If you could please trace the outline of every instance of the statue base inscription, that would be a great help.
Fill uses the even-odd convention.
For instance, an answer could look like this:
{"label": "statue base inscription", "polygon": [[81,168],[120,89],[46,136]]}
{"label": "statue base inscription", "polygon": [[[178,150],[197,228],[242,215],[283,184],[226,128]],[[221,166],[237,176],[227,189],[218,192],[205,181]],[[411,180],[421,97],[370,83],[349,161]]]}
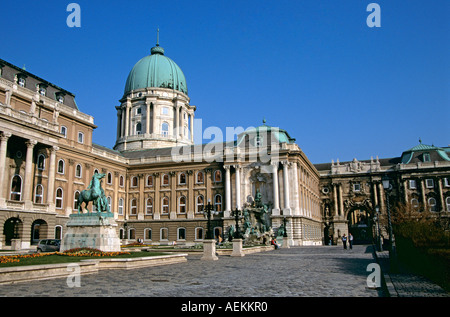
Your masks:
{"label": "statue base inscription", "polygon": [[100,213],[78,214],[72,214],[67,224],[67,229],[62,241],[60,250],[61,252],[75,248],[91,248],[100,250],[106,252],[120,252],[120,241],[117,235],[116,229],[117,225],[111,213],[98,212]]}

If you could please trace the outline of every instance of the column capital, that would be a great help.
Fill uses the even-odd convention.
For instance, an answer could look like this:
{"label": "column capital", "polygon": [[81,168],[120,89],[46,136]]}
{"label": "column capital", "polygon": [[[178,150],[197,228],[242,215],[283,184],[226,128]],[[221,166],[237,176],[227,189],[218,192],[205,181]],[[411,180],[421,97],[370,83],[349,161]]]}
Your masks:
{"label": "column capital", "polygon": [[37,141],[35,140],[27,140],[25,143],[28,149],[29,148],[34,148],[34,147],[37,143]]}
{"label": "column capital", "polygon": [[224,165],[223,168],[227,171],[229,171],[231,167],[231,165]]}
{"label": "column capital", "polygon": [[0,140],[3,141],[7,141],[12,135],[12,133],[6,132],[2,132],[4,133],[0,134]]}
{"label": "column capital", "polygon": [[51,148],[50,146],[50,151],[53,153],[59,150],[59,147],[57,146],[52,146]]}

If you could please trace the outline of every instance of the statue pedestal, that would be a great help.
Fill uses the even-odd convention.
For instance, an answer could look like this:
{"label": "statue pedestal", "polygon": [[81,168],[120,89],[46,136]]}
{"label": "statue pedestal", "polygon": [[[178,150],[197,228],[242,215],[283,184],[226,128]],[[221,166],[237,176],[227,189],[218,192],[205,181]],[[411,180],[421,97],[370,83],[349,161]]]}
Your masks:
{"label": "statue pedestal", "polygon": [[11,239],[11,250],[15,250],[16,251],[21,250],[22,243],[21,239]]}
{"label": "statue pedestal", "polygon": [[218,258],[216,255],[216,249],[215,245],[216,241],[213,239],[203,240],[203,255],[201,259],[202,260],[218,260]]}
{"label": "statue pedestal", "polygon": [[90,214],[72,214],[67,224],[67,229],[62,241],[60,250],[61,252],[75,248],[91,248],[100,250],[106,252],[116,252],[120,251],[120,241],[117,235],[116,229],[117,225],[113,217],[113,213],[92,213]]}
{"label": "statue pedestal", "polygon": [[232,257],[241,257],[245,255],[242,251],[242,239],[233,239],[232,243],[233,245],[233,250],[231,254]]}
{"label": "statue pedestal", "polygon": [[282,248],[290,248],[290,239],[287,237],[283,237],[283,244]]}

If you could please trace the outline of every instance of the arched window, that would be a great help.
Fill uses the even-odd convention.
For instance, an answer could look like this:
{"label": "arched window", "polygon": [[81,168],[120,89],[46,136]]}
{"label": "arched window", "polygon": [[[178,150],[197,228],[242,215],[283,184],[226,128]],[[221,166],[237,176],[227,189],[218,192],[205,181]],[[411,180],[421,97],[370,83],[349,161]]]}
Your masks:
{"label": "arched window", "polygon": [[137,135],[141,134],[141,131],[142,127],[140,122],[138,122],[135,126],[135,134]]}
{"label": "arched window", "polygon": [[168,240],[168,228],[161,228],[160,231],[160,240]]}
{"label": "arched window", "polygon": [[186,229],[184,228],[178,228],[177,231],[177,240],[185,240],[186,238]]}
{"label": "arched window", "polygon": [[137,176],[133,176],[131,179],[131,187],[137,187],[138,185],[138,180]]}
{"label": "arched window", "polygon": [[153,214],[153,202],[152,198],[148,198],[146,201],[146,214],[150,215]]}
{"label": "arched window", "polygon": [[437,212],[435,211],[437,211],[436,203],[436,199],[432,197],[428,199],[429,211]]}
{"label": "arched window", "polygon": [[128,234],[128,239],[132,239],[131,240],[135,239],[136,236],[135,233],[136,230],[134,228],[130,228]]}
{"label": "arched window", "polygon": [[118,213],[119,215],[123,215],[123,202],[124,202],[123,198],[119,198],[118,205]]}
{"label": "arched window", "polygon": [[412,198],[411,201],[411,206],[414,210],[418,210],[419,206],[419,203],[417,198]]}
{"label": "arched window", "polygon": [[58,209],[62,209],[63,207],[63,189],[59,187],[56,191],[55,207]]}
{"label": "arched window", "polygon": [[83,144],[84,142],[84,133],[82,132],[78,132],[78,143],[79,143]]}
{"label": "arched window", "polygon": [[450,211],[450,196],[445,198],[447,199],[445,200],[446,202],[446,209],[449,213]]}
{"label": "arched window", "polygon": [[75,191],[74,194],[74,201],[73,208],[74,210],[78,210],[78,198],[80,194],[80,192],[79,191]]}
{"label": "arched window", "polygon": [[124,187],[124,178],[121,174],[119,177],[119,185],[120,187]]}
{"label": "arched window", "polygon": [[11,183],[10,199],[12,200],[19,201],[21,200],[22,180],[21,176],[16,174],[16,175],[13,176]]}
{"label": "arched window", "polygon": [[55,228],[54,238],[57,239],[61,240],[62,238],[62,226],[58,225],[56,225]]}
{"label": "arched window", "polygon": [[202,240],[203,238],[203,232],[204,232],[202,227],[197,227],[195,230],[195,240]]}
{"label": "arched window", "polygon": [[222,211],[222,196],[220,194],[216,194],[218,195],[215,195],[214,202],[215,211]]}
{"label": "arched window", "polygon": [[185,185],[186,183],[186,174],[184,173],[180,173],[179,176],[179,185]]}
{"label": "arched window", "polygon": [[165,122],[163,123],[162,124],[161,129],[161,133],[164,137],[168,137],[169,135],[169,124]]}
{"label": "arched window", "polygon": [[111,209],[111,197],[109,196],[107,197],[107,201],[109,209],[110,211]]}
{"label": "arched window", "polygon": [[67,127],[63,126],[61,126],[60,131],[60,132],[63,136],[65,139],[67,136]]}
{"label": "arched window", "polygon": [[164,214],[168,214],[169,210],[169,198],[167,197],[163,197],[162,200],[162,213]]}
{"label": "arched window", "polygon": [[144,240],[152,240],[152,229],[150,228],[145,228],[144,231]]}
{"label": "arched window", "polygon": [[179,196],[178,211],[180,213],[186,213],[186,198],[185,196],[181,196],[180,198]]}
{"label": "arched window", "polygon": [[63,159],[60,159],[58,162],[57,168],[57,172],[60,174],[64,174],[65,168],[65,163]]}
{"label": "arched window", "polygon": [[37,204],[43,204],[43,190],[44,192],[43,186],[42,184],[38,184],[35,189],[35,197],[34,202]]}
{"label": "arched window", "polygon": [[196,181],[199,184],[203,184],[204,182],[204,173],[200,171],[201,172],[197,172]]}
{"label": "arched window", "polygon": [[196,202],[197,209],[196,207],[196,212],[201,213],[204,211],[204,197],[201,195],[200,194],[197,198],[197,204]]}
{"label": "arched window", "polygon": [[112,174],[113,173],[109,172],[107,174],[107,184],[112,184]]}
{"label": "arched window", "polygon": [[45,170],[45,155],[43,154],[39,154],[37,160],[37,169],[40,170]]}
{"label": "arched window", "polygon": [[164,174],[162,178],[162,185],[164,186],[168,186],[170,184],[169,180],[169,176],[168,174]]}
{"label": "arched window", "polygon": [[220,170],[216,170],[214,173],[214,182],[221,182],[222,180],[222,174]]}
{"label": "arched window", "polygon": [[146,181],[146,186],[151,187],[153,186],[153,177],[152,175],[148,175]]}
{"label": "arched window", "polygon": [[134,197],[132,200],[131,198],[130,205],[130,215],[136,215],[137,213],[137,201]]}
{"label": "arched window", "polygon": [[75,173],[75,177],[80,178],[82,177],[82,168],[81,164],[77,164],[75,170],[76,168]]}

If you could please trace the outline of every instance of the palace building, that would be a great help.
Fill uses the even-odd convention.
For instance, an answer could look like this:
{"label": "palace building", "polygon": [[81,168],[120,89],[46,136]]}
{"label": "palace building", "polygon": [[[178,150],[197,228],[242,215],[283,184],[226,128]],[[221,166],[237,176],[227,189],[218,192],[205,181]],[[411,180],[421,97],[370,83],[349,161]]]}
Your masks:
{"label": "palace building", "polygon": [[95,170],[106,175],[102,185],[117,223],[120,238],[130,242],[140,239],[149,244],[193,244],[201,242],[205,237],[207,223],[204,212],[209,202],[216,210],[212,220],[215,236],[226,238],[229,227],[235,223],[233,212],[252,204],[258,191],[264,204],[268,205],[272,227],[276,231],[285,220],[290,245],[322,245],[331,236],[335,243],[342,234],[353,230],[361,240],[370,240],[375,206],[380,205],[382,215],[386,212],[384,189],[380,185],[381,177],[387,173],[393,180],[393,195],[400,201],[425,204],[433,211],[448,216],[450,208],[450,169],[449,148],[420,145],[404,152],[400,158],[325,164],[313,164],[287,131],[265,124],[238,133],[235,140],[212,144],[194,144],[194,121],[196,106],[190,104],[186,79],[180,67],[166,55],[164,50],[158,43],[149,53],[134,65],[125,82],[125,88],[117,107],[117,139],[113,150],[93,143],[94,117],[80,111],[73,94],[0,58],[0,225],[3,229],[0,238],[0,248],[7,248],[17,241],[21,248],[30,248],[43,238],[62,238],[70,214],[78,212],[77,197],[87,187]]}

